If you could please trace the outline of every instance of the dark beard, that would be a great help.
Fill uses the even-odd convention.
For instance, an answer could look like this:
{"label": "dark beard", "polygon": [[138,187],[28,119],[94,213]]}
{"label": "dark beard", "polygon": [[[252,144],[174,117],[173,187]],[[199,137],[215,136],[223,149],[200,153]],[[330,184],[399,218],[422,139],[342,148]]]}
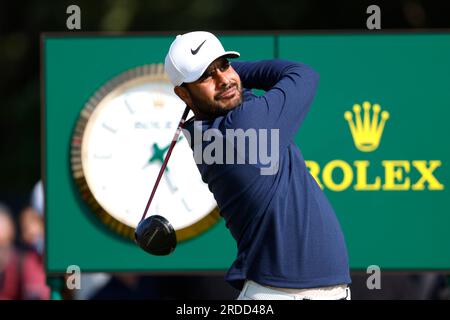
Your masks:
{"label": "dark beard", "polygon": [[[188,89],[191,96],[192,101],[195,107],[201,112],[203,116],[209,119],[213,119],[225,115],[231,110],[242,103],[242,97],[243,91],[241,85],[235,84],[237,88],[239,96],[240,97],[236,104],[226,109],[221,108],[219,103],[210,104],[197,97]],[[224,93],[230,87],[228,87],[223,90]]]}

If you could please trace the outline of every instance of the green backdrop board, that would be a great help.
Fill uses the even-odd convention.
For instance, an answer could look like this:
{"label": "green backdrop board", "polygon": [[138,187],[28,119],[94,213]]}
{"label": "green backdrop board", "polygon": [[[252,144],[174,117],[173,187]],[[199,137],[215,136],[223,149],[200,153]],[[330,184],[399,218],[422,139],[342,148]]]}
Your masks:
{"label": "green backdrop board", "polygon": [[[449,129],[445,122],[449,116],[450,34],[291,35],[264,35],[220,36],[226,48],[241,52],[241,60],[269,59],[276,57],[304,62],[310,65],[320,73],[321,78],[316,96],[306,120],[296,136],[296,142],[301,148],[310,170],[324,190],[336,211],[345,233],[352,269],[365,269],[370,265],[379,265],[382,269],[399,270],[450,269],[450,208],[447,202],[449,175],[447,164],[450,160]],[[78,36],[64,37],[48,35],[43,38],[44,111],[46,222],[46,268],[49,273],[65,272],[69,265],[79,265],[82,271],[207,271],[227,269],[235,257],[235,244],[222,221],[197,237],[181,243],[172,255],[165,257],[151,256],[107,229],[89,210],[80,197],[73,180],[70,165],[70,144],[74,127],[81,110],[92,95],[110,79],[132,68],[146,64],[161,63],[173,37],[149,35],[117,36]]]}
{"label": "green backdrop board", "polygon": [[[448,78],[450,74],[450,35],[386,35],[359,35],[283,36],[279,39],[280,57],[294,60],[305,61],[316,68],[321,76],[319,87],[313,106],[296,139],[304,154],[305,159],[316,162],[320,168],[319,178],[342,223],[350,253],[351,267],[364,268],[372,264],[388,269],[450,269],[450,214],[448,181],[450,177],[447,165],[450,158],[450,128],[446,123],[450,113],[450,90]],[[344,118],[346,110],[353,113],[353,104],[362,105],[365,101],[380,105],[381,112],[386,111],[389,115],[379,140],[379,146],[372,151],[362,151],[355,146],[354,140],[364,139],[364,130],[356,130],[352,135],[348,121]],[[417,184],[423,175],[424,167],[438,166],[430,175],[436,179]],[[336,186],[329,182],[325,169],[328,164]]]}

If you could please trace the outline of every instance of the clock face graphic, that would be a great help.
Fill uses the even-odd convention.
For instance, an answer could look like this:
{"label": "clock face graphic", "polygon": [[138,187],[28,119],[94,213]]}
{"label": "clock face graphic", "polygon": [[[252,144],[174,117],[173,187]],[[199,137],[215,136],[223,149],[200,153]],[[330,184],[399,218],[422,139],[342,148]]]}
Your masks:
{"label": "clock face graphic", "polygon": [[[164,73],[162,64],[153,64],[139,67],[125,72],[107,83],[94,94],[80,113],[71,141],[71,165],[73,177],[82,197],[94,213],[113,230],[127,238],[134,239],[134,230],[140,220],[168,148],[184,109],[185,105],[173,92],[173,87]],[[180,135],[159,185],[147,215],[161,215],[168,219],[176,231],[179,242],[196,236],[209,228],[217,222],[220,216],[215,199],[202,179],[196,165],[188,142],[184,136]]]}

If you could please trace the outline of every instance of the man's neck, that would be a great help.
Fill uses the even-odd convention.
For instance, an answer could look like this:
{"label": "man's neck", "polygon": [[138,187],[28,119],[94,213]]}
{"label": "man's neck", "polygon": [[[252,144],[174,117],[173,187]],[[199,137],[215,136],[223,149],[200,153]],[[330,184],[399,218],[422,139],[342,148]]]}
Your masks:
{"label": "man's neck", "polygon": [[199,121],[207,120],[211,120],[215,118],[214,117],[206,115],[206,114],[194,112],[194,120]]}

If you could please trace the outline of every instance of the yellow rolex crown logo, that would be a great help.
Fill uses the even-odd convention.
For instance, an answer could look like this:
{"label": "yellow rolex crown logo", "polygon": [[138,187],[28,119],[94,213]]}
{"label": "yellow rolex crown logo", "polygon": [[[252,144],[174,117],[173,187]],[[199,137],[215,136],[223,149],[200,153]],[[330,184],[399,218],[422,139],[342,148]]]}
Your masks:
{"label": "yellow rolex crown logo", "polygon": [[370,102],[363,102],[364,115],[362,120],[361,113],[361,106],[358,104],[354,104],[353,109],[355,115],[354,119],[351,111],[345,111],[344,117],[348,122],[355,146],[359,150],[365,152],[370,152],[376,150],[379,145],[386,121],[389,119],[389,114],[386,110],[381,112],[381,122],[380,119],[380,114],[381,108],[379,104],[374,104],[372,108],[373,112],[372,120],[370,117],[370,112],[371,106]]}

